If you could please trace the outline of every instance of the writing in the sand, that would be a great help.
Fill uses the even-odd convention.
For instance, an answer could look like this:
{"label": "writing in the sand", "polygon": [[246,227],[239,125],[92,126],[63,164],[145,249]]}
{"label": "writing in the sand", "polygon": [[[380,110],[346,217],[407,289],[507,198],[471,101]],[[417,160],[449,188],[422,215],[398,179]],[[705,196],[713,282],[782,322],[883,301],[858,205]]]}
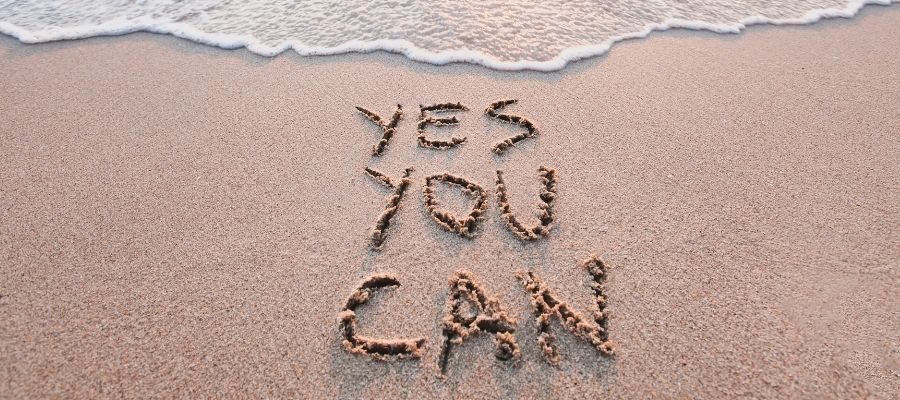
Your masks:
{"label": "writing in the sand", "polygon": [[[441,372],[446,373],[452,348],[462,345],[470,338],[481,333],[492,335],[496,345],[495,356],[498,360],[509,361],[521,358],[516,335],[516,321],[507,314],[497,299],[485,291],[470,272],[458,271],[451,276],[445,314],[440,323],[443,336],[438,362]],[[608,335],[607,296],[603,293],[607,267],[597,256],[593,255],[580,263],[593,279],[591,287],[598,307],[589,319],[555,296],[536,274],[530,271],[521,271],[516,274],[531,302],[538,332],[537,343],[548,362],[554,365],[559,364],[559,354],[549,324],[556,318],[566,330],[589,343],[604,356],[613,355],[613,347]],[[476,181],[448,172],[426,176],[422,188],[422,198],[429,216],[438,227],[465,239],[473,239],[477,234],[479,225],[488,207],[488,192]],[[365,337],[357,334],[358,307],[367,302],[376,291],[401,286],[400,280],[393,275],[375,274],[363,280],[351,293],[339,315],[339,325],[344,348],[351,353],[364,355],[383,361],[421,358],[427,347],[425,338],[394,339]],[[512,211],[502,171],[497,169],[495,187],[496,203],[511,235],[524,242],[535,241],[549,237],[555,220],[554,205],[557,194],[557,172],[553,169],[542,166],[537,170],[540,188],[537,220],[528,225]],[[385,206],[370,232],[369,245],[372,251],[379,252],[387,241],[390,225],[412,181],[413,167],[406,168],[397,179],[366,166],[363,172],[390,190]],[[447,113],[469,111],[462,103],[443,103],[420,107],[416,127],[418,146],[437,151],[451,149],[465,144],[467,137],[451,137],[447,140],[439,140],[429,133],[429,128],[460,123],[455,116],[446,117]],[[484,111],[486,117],[522,128],[519,133],[497,142],[490,150],[497,155],[502,155],[514,148],[517,143],[538,135],[538,129],[532,121],[522,116],[500,113],[502,109],[517,102],[513,100],[500,100],[490,104]],[[361,107],[355,108],[380,130],[381,138],[372,146],[372,157],[383,156],[396,132],[403,115],[403,106],[398,105],[389,119]],[[435,189],[437,182],[458,189],[471,200],[472,208],[468,214],[459,216],[441,208]]]}

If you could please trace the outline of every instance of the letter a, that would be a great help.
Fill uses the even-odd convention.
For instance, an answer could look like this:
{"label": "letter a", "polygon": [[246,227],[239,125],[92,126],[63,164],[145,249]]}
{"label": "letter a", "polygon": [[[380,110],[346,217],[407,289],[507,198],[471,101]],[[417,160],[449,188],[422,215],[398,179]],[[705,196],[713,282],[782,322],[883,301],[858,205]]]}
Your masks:
{"label": "letter a", "polygon": [[[439,358],[439,365],[442,373],[446,372],[449,356],[452,346],[462,344],[465,340],[479,332],[493,333],[497,347],[495,354],[496,358],[502,360],[508,360],[520,357],[520,352],[514,335],[515,331],[515,320],[507,316],[495,298],[488,297],[472,278],[468,272],[456,272],[450,282],[450,290],[445,317],[442,320],[444,341]],[[471,304],[469,311],[475,311],[475,315],[465,314],[461,308],[466,303]]]}

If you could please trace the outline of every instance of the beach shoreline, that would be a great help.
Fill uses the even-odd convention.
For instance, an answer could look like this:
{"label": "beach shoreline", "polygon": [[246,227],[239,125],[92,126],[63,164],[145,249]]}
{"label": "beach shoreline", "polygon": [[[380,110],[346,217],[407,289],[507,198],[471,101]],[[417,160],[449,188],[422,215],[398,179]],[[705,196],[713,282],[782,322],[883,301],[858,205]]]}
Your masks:
{"label": "beach shoreline", "polygon": [[[811,26],[751,27],[737,36],[673,30],[618,44],[603,57],[579,61],[557,72],[503,72],[465,64],[430,66],[384,52],[309,58],[288,53],[272,58],[202,46],[172,37],[145,33],[34,45],[0,37],[0,261],[0,392],[10,397],[487,397],[895,398],[900,392],[900,268],[900,162],[900,8],[871,6],[851,20],[828,20]],[[587,317],[598,307],[590,276],[579,264],[594,253],[606,264],[609,330],[617,354],[610,358],[554,322],[561,362],[551,367],[539,346],[530,296],[515,274],[531,270],[559,298]],[[442,374],[439,357],[450,279],[464,270],[516,321],[517,361],[497,360],[493,335],[482,332],[454,349]],[[356,312],[360,336],[425,340],[420,359],[385,362],[344,350],[340,319],[349,297],[364,279],[383,273],[397,278],[400,286],[376,294]],[[488,204],[472,239],[442,229],[431,216],[423,186],[427,177],[448,171],[482,187]],[[555,219],[546,237],[525,244],[512,235],[497,203],[496,171],[502,169],[511,209],[528,224],[536,222],[540,166],[556,171]],[[458,127],[426,129],[430,138],[467,137],[452,150],[425,149],[417,145],[418,106],[446,102],[463,104]],[[380,250],[371,249],[371,231],[394,190],[366,176],[366,166],[399,181],[404,168],[414,167]],[[526,117],[539,131],[497,156],[491,147],[523,130],[485,115],[483,109],[501,98],[519,100],[501,111]],[[381,156],[371,154],[383,131],[354,108],[363,107],[387,119],[399,103],[405,111]],[[446,210],[465,215],[472,201],[440,183],[437,194]]]}

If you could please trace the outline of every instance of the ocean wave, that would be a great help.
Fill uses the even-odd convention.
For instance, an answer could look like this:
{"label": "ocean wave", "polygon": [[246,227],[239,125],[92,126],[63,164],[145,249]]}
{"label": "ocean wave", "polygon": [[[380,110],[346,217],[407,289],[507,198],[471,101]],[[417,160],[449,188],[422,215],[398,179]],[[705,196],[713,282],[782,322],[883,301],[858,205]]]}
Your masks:
{"label": "ocean wave", "polygon": [[[219,17],[213,10],[222,11],[203,1],[192,2],[187,6],[159,10],[162,4],[149,1],[128,2],[113,12],[97,12],[89,17],[67,14],[65,8],[48,11],[39,9],[23,14],[28,4],[0,2],[0,33],[14,37],[24,43],[37,43],[93,37],[121,35],[140,31],[171,35],[206,45],[227,49],[244,48],[261,56],[275,56],[289,50],[307,56],[383,51],[401,54],[413,60],[438,65],[453,63],[472,63],[499,70],[522,70],[553,71],[562,69],[571,62],[604,54],[616,43],[627,39],[642,38],[655,31],[674,29],[704,30],[719,33],[738,33],[752,25],[804,25],[830,18],[851,18],[867,5],[890,5],[896,0],[853,0],[841,2],[844,6],[810,9],[798,16],[774,17],[759,13],[743,17],[733,22],[708,22],[706,17],[723,12],[724,8],[701,12],[705,19],[666,18],[661,22],[646,22],[662,14],[640,10],[638,17],[629,17],[626,22],[636,26],[631,30],[618,28],[630,26],[620,19],[612,22],[621,33],[613,34],[616,30],[607,28],[593,36],[580,32],[586,29],[563,29],[562,32],[573,32],[569,37],[552,32],[549,45],[539,51],[528,52],[527,47],[530,35],[541,35],[540,25],[549,23],[531,15],[511,21],[509,16],[492,17],[469,32],[450,31],[442,32],[438,29],[412,31],[416,21],[403,21],[408,28],[390,32],[390,36],[406,36],[414,38],[340,39],[355,33],[350,28],[366,22],[365,18],[346,25],[350,32],[328,31],[318,37],[291,25],[308,17],[323,25],[329,21],[321,16],[298,16],[273,22],[259,21],[260,26],[255,25],[255,16],[235,22]],[[484,27],[495,23],[502,26],[521,24],[538,24],[537,29],[524,35],[525,46],[513,44],[517,34],[506,34],[510,41],[495,46],[490,40],[470,39],[476,35],[487,37],[505,37]],[[343,11],[359,16],[360,7],[350,7],[346,10],[332,10],[337,16]],[[584,22],[571,17],[567,22],[584,28]],[[407,3],[426,7],[427,1],[411,1]],[[267,3],[269,13],[277,13],[279,8]],[[528,5],[517,3],[519,16]],[[360,36],[372,36],[375,32],[360,30]],[[138,7],[123,15],[120,11],[128,7]],[[302,35],[306,40],[282,38]],[[767,8],[769,14],[785,13]],[[285,28],[277,23],[286,23],[292,28]],[[254,5],[244,5],[243,12]],[[235,33],[249,30],[254,33]],[[534,41],[540,45],[548,42]]]}

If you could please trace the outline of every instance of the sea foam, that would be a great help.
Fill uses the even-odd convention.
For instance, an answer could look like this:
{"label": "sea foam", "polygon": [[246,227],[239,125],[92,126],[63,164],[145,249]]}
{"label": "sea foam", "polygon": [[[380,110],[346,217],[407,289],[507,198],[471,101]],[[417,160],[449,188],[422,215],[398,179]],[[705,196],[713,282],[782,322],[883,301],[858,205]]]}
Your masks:
{"label": "sea foam", "polygon": [[300,3],[288,0],[224,3],[212,0],[60,1],[30,0],[0,1],[0,32],[17,38],[25,44],[123,34],[140,31],[168,34],[200,43],[227,49],[245,48],[259,55],[274,56],[290,49],[304,56],[376,51],[380,50],[402,54],[413,60],[439,65],[456,62],[473,63],[500,70],[559,70],[572,61],[604,54],[617,41],[644,37],[654,31],[678,28],[736,34],[752,24],[809,24],[826,18],[851,17],[867,4],[889,5],[895,0],[758,0],[750,2],[737,0],[602,0],[598,1],[554,0],[535,2],[524,0],[443,1],[429,0],[348,0],[340,2],[313,0]]}

